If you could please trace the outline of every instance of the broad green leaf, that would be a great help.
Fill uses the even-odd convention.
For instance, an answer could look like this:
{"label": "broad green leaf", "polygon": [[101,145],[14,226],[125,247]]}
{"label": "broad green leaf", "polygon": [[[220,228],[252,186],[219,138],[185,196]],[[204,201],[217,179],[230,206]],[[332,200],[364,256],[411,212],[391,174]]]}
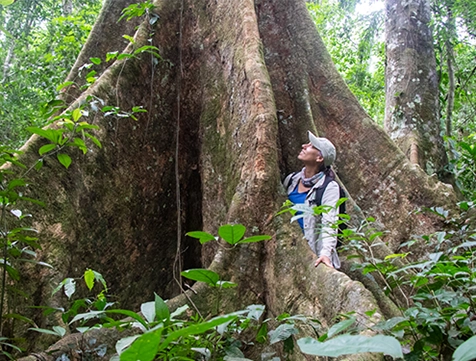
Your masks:
{"label": "broad green leaf", "polygon": [[269,334],[270,340],[270,344],[273,344],[287,339],[294,334],[298,334],[298,331],[294,325],[285,323],[286,324],[281,324],[279,327],[274,330],[269,331],[268,336]]}
{"label": "broad green leaf", "polygon": [[118,55],[117,59],[120,60],[127,58],[127,59],[135,57],[131,54],[125,53],[121,53],[123,54]]}
{"label": "broad green leaf", "polygon": [[69,155],[62,153],[58,153],[57,157],[59,162],[67,169],[68,169],[71,163],[71,159],[69,156]]}
{"label": "broad green leaf", "polygon": [[250,310],[249,311],[247,318],[249,319],[253,319],[257,321],[259,321],[260,317],[261,317],[265,310],[265,306],[263,305],[250,305],[248,306],[247,306],[246,310]]}
{"label": "broad green leaf", "polygon": [[154,293],[155,297],[155,312],[157,320],[161,321],[162,320],[169,319],[170,315],[170,313],[169,309],[167,305],[161,297]]}
{"label": "broad green leaf", "polygon": [[58,326],[54,326],[53,329],[53,330],[38,328],[29,328],[29,330],[35,331],[41,333],[53,335],[60,337],[62,337],[66,334],[66,330],[62,327]]}
{"label": "broad green leaf", "polygon": [[57,138],[54,132],[52,132],[50,128],[49,130],[42,129],[38,127],[27,127],[26,129],[30,132],[38,135],[49,140],[54,143],[57,143]]}
{"label": "broad green leaf", "polygon": [[210,270],[204,269],[192,269],[181,272],[182,276],[195,281],[204,282],[208,284],[213,287],[217,286],[216,285],[219,280],[219,275],[216,273]]}
{"label": "broad green leaf", "polygon": [[372,337],[368,337],[359,335],[341,335],[325,342],[321,342],[309,337],[299,339],[297,343],[301,351],[306,354],[318,356],[338,357],[343,355],[370,352],[383,353],[391,356],[395,358],[403,358],[401,346],[396,338],[389,336],[377,335]]}
{"label": "broad green leaf", "polygon": [[39,155],[42,155],[56,148],[56,144],[47,144],[43,146],[39,149]]}
{"label": "broad green leaf", "polygon": [[87,286],[89,290],[93,290],[92,289],[94,286],[95,277],[94,273],[91,269],[87,269],[84,274],[84,279]]}
{"label": "broad green leaf", "polygon": [[92,141],[97,147],[102,148],[102,145],[98,139],[90,134],[86,132],[82,133],[87,137],[91,139]]}
{"label": "broad green leaf", "polygon": [[90,311],[86,313],[77,314],[69,323],[70,324],[80,320],[85,320],[85,321],[90,319],[95,318],[99,316],[104,315],[105,311]]}
{"label": "broad green leaf", "polygon": [[66,278],[64,282],[64,290],[65,294],[68,298],[69,299],[75,293],[76,289],[76,281],[72,278]]}
{"label": "broad green leaf", "polygon": [[105,291],[107,291],[108,290],[106,282],[102,275],[102,274],[98,273],[100,272],[93,271],[95,278],[98,281],[103,285]]}
{"label": "broad green leaf", "polygon": [[81,118],[82,114],[80,109],[78,108],[77,108],[73,110],[72,115],[73,121],[76,122]]}
{"label": "broad green leaf", "polygon": [[136,313],[132,311],[120,309],[116,309],[114,310],[110,310],[104,311],[108,313],[119,314],[123,315],[128,316],[134,319],[140,323],[145,327],[147,328],[147,324],[143,318],[139,315]]}
{"label": "broad green leaf", "polygon": [[246,227],[240,224],[235,224],[237,225],[225,225],[220,227],[218,231],[219,236],[224,240],[231,245],[233,245],[237,244],[244,235],[246,231]]}
{"label": "broad green leaf", "polygon": [[0,5],[5,6],[11,5],[15,0],[0,0]]}
{"label": "broad green leaf", "polygon": [[65,82],[57,86],[56,90],[59,91],[60,91],[65,88],[75,83],[72,81],[68,81],[66,82]]}
{"label": "broad green leaf", "polygon": [[134,44],[135,42],[134,38],[128,35],[123,34],[125,35],[121,36],[130,42]]}
{"label": "broad green leaf", "polygon": [[262,241],[271,239],[271,236],[267,235],[255,235],[241,240],[238,242],[239,244],[246,243],[250,243]]}
{"label": "broad green leaf", "polygon": [[26,185],[26,183],[24,179],[12,179],[8,184],[7,189],[10,190],[11,190],[17,187],[21,187]]}
{"label": "broad green leaf", "polygon": [[171,313],[170,318],[173,319],[178,316],[179,316],[188,309],[189,309],[189,306],[187,305],[185,305],[178,308],[174,311]]}
{"label": "broad green leaf", "polygon": [[258,332],[256,336],[256,341],[260,343],[265,343],[267,339],[268,329],[267,323],[263,323],[258,331]]}
{"label": "broad green leaf", "polygon": [[237,314],[227,314],[229,315],[219,316],[214,318],[206,322],[201,323],[182,328],[176,331],[169,334],[162,344],[160,344],[159,351],[164,349],[172,342],[181,337],[185,336],[201,334],[209,330],[214,328],[219,325],[224,323],[229,322],[237,318]]}
{"label": "broad green leaf", "polygon": [[163,330],[163,328],[161,328],[153,332],[143,334],[135,340],[134,339],[132,345],[120,354],[120,361],[152,361],[155,357],[158,351],[160,341]]}
{"label": "broad green leaf", "polygon": [[150,302],[142,303],[140,308],[142,313],[146,320],[150,323],[154,322],[156,315],[155,306],[155,302],[153,301]]}
{"label": "broad green leaf", "polygon": [[116,58],[118,54],[118,52],[116,51],[114,52],[108,52],[106,55],[106,62],[110,61],[111,60]]}
{"label": "broad green leaf", "polygon": [[66,329],[60,326],[53,326],[53,330],[61,337],[63,337],[66,333]]}
{"label": "broad green leaf", "polygon": [[458,347],[455,351],[453,355],[453,361],[468,361],[476,359],[476,336],[473,336],[467,340],[459,346]]}
{"label": "broad green leaf", "polygon": [[356,320],[354,317],[349,317],[351,318],[342,321],[332,326],[327,333],[327,337],[330,338],[345,330],[349,327],[354,324]]}
{"label": "broad green leaf", "polygon": [[20,274],[18,270],[7,264],[5,264],[6,270],[9,276],[13,279],[17,281],[20,280]]}
{"label": "broad green leaf", "polygon": [[101,64],[101,59],[96,57],[92,57],[91,59],[90,57],[90,61],[94,64],[99,65]]}
{"label": "broad green leaf", "polygon": [[199,239],[200,243],[203,244],[209,241],[211,241],[216,239],[214,236],[209,233],[201,231],[192,231],[185,234],[190,237]]}
{"label": "broad green leaf", "polygon": [[115,344],[116,352],[119,354],[117,355],[121,355],[124,350],[132,344],[140,335],[133,335],[135,336],[131,336],[123,338],[117,341],[116,346]]}

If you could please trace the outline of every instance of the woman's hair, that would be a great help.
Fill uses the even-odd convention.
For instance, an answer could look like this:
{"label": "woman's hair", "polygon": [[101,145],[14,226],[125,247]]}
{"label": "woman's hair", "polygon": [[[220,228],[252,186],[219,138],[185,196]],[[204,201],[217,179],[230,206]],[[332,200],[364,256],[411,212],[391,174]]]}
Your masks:
{"label": "woman's hair", "polygon": [[327,178],[328,177],[329,177],[334,180],[336,177],[335,173],[334,172],[331,168],[331,166],[328,166],[324,167],[323,171]]}

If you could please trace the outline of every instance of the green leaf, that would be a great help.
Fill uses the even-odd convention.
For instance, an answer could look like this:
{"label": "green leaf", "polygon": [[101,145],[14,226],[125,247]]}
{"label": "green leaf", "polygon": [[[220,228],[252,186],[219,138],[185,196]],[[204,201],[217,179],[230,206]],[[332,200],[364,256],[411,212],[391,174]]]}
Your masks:
{"label": "green leaf", "polygon": [[244,235],[246,231],[246,227],[240,224],[235,224],[237,225],[225,225],[220,227],[218,231],[219,236],[225,240],[228,244],[233,245],[237,244]]}
{"label": "green leaf", "polygon": [[11,313],[9,314],[4,314],[2,317],[5,319],[16,319],[30,324],[35,325],[35,322],[31,319],[22,315],[15,313]]}
{"label": "green leaf", "polygon": [[261,241],[266,240],[270,240],[271,238],[271,236],[267,235],[255,235],[241,240],[238,242],[239,244],[248,243],[252,243]]}
{"label": "green leaf", "polygon": [[121,53],[123,54],[118,55],[117,59],[120,60],[127,58],[127,59],[135,57],[131,54],[125,53]]}
{"label": "green leaf", "polygon": [[56,89],[58,92],[67,87],[75,83],[72,81],[68,81],[63,83],[59,85],[58,85]]}
{"label": "green leaf", "polygon": [[9,276],[13,279],[17,281],[20,280],[20,274],[18,270],[7,264],[5,265],[4,265]]}
{"label": "green leaf", "polygon": [[108,52],[106,55],[106,62],[111,61],[109,60],[115,59],[118,55],[118,51],[114,51],[116,52]]}
{"label": "green leaf", "polygon": [[353,317],[349,317],[351,318],[342,321],[332,326],[327,333],[327,337],[330,338],[335,335],[343,331],[355,323],[356,319]]}
{"label": "green leaf", "polygon": [[66,334],[66,330],[62,327],[58,326],[54,326],[53,329],[53,330],[38,328],[29,328],[29,330],[35,331],[41,333],[53,335],[60,337],[62,337]]}
{"label": "green leaf", "polygon": [[65,294],[68,298],[69,299],[75,293],[76,289],[76,281],[72,278],[68,278],[64,280],[64,288]]}
{"label": "green leaf", "polygon": [[57,156],[59,162],[67,169],[68,169],[71,163],[71,159],[69,156],[69,155],[62,153],[58,153]]}
{"label": "green leaf", "polygon": [[237,318],[237,314],[226,314],[228,315],[219,316],[212,319],[206,322],[201,323],[182,328],[176,331],[169,334],[162,344],[160,344],[159,351],[163,350],[172,342],[181,337],[191,335],[202,334],[207,331],[214,328],[219,325],[229,322]]}
{"label": "green leaf", "polygon": [[140,323],[145,327],[147,328],[147,324],[143,318],[141,316],[134,312],[129,310],[117,309],[113,309],[115,310],[110,310],[104,311],[108,313],[119,314],[123,315],[128,316],[134,319]]}
{"label": "green leaf", "polygon": [[169,309],[167,305],[161,297],[154,293],[155,297],[155,302],[154,300],[155,306],[155,311],[156,317],[158,321],[169,319],[170,315],[170,313]]}
{"label": "green leaf", "polygon": [[91,59],[90,57],[90,61],[95,64],[98,65],[102,64],[101,63],[101,59],[96,57],[92,57]]}
{"label": "green leaf", "polygon": [[92,135],[86,132],[83,133],[83,134],[90,139],[91,139],[91,140],[97,147],[102,148],[102,145],[98,139]]}
{"label": "green leaf", "polygon": [[270,344],[273,344],[287,339],[294,334],[298,334],[298,331],[294,325],[292,324],[284,323],[279,326],[275,329],[277,330],[272,330],[268,333],[270,338]]}
{"label": "green leaf", "polygon": [[476,357],[476,336],[473,336],[467,340],[458,347],[455,351],[453,355],[453,361],[467,361],[474,360]]}
{"label": "green leaf", "polygon": [[151,301],[151,302],[142,303],[140,308],[143,315],[148,322],[151,323],[155,321],[156,314],[155,307],[155,302]]}
{"label": "green leaf", "polygon": [[98,273],[100,272],[93,271],[95,278],[98,281],[102,284],[106,292],[108,290],[106,282],[102,275],[102,274]]}
{"label": "green leaf", "polygon": [[299,339],[297,343],[301,351],[306,354],[318,356],[338,357],[343,355],[370,352],[383,353],[391,356],[395,358],[403,358],[403,355],[400,343],[394,337],[388,336],[378,335],[371,337],[356,335],[341,335],[325,342],[321,342],[309,337]]}
{"label": "green leaf", "polygon": [[124,34],[125,35],[121,36],[130,42],[134,44],[135,42],[134,38],[128,35]]}
{"label": "green leaf", "polygon": [[211,241],[216,239],[214,236],[209,233],[201,231],[192,231],[185,234],[190,237],[199,239],[200,243],[203,244],[209,241]]}
{"label": "green leaf", "polygon": [[131,336],[123,338],[118,341],[117,342],[115,346],[118,355],[121,355],[127,347],[128,347],[141,335],[133,335],[135,336]]}
{"label": "green leaf", "polygon": [[178,308],[174,311],[171,313],[170,318],[173,319],[178,316],[179,316],[186,311],[190,307],[187,305],[185,305]]}
{"label": "green leaf", "polygon": [[43,164],[43,159],[41,159],[37,161],[35,165],[35,169],[38,171],[42,168],[44,163]]}
{"label": "green leaf", "polygon": [[73,110],[72,115],[73,121],[76,122],[81,118],[82,114],[80,109],[78,108],[77,108]]}
{"label": "green leaf", "polygon": [[258,331],[257,335],[256,336],[256,341],[259,343],[265,343],[267,339],[268,329],[267,323],[263,323]]}
{"label": "green leaf", "polygon": [[57,138],[55,132],[50,129],[47,130],[36,127],[27,127],[26,129],[30,132],[38,135],[49,140],[54,143],[57,143]]}
{"label": "green leaf", "polygon": [[120,354],[120,361],[152,361],[157,353],[163,330],[163,327],[153,332],[147,333],[142,335],[135,340],[130,347]]}
{"label": "green leaf", "polygon": [[192,269],[181,272],[182,276],[195,281],[204,282],[208,284],[213,287],[217,286],[216,285],[219,280],[219,275],[216,273],[210,270],[204,269]]}
{"label": "green leaf", "polygon": [[94,273],[91,269],[87,269],[84,274],[84,278],[86,285],[90,291],[91,291],[94,286],[95,277]]}
{"label": "green leaf", "polygon": [[0,0],[0,5],[5,6],[11,5],[15,0]]}
{"label": "green leaf", "polygon": [[80,138],[74,138],[73,142],[74,146],[77,146],[81,151],[82,149],[84,155],[85,154],[87,153],[87,147],[83,140]]}
{"label": "green leaf", "polygon": [[51,151],[56,148],[56,144],[47,144],[43,146],[39,149],[39,154],[40,156],[50,151]]}

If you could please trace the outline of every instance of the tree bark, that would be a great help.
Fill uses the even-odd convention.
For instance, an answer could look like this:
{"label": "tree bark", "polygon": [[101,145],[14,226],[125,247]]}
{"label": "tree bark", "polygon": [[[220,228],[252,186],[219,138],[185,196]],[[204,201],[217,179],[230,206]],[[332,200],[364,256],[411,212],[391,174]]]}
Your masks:
{"label": "tree bark", "polygon": [[441,180],[447,182],[451,180],[450,175],[446,168],[448,161],[441,134],[442,128],[440,123],[438,82],[436,70],[436,61],[433,46],[433,39],[429,25],[431,14],[428,0],[415,0],[404,2],[396,0],[386,0],[386,7],[387,14],[386,23],[386,55],[387,59],[386,74],[386,93],[385,128],[392,139],[396,142],[411,161],[419,166],[430,175],[436,173]]}
{"label": "tree bark", "polygon": [[[55,265],[55,271],[31,271],[29,287],[38,306],[48,302],[65,303],[59,296],[51,301],[49,293],[54,284],[66,276],[78,277],[87,267],[102,272],[115,299],[121,307],[136,308],[157,293],[168,299],[181,293],[171,270],[179,253],[183,269],[210,266],[224,278],[236,281],[239,288],[230,290],[224,301],[224,310],[237,309],[253,303],[265,304],[270,315],[286,312],[312,315],[328,325],[338,313],[354,311],[361,315],[372,308],[378,310],[370,320],[360,316],[363,324],[375,322],[393,313],[391,306],[370,282],[368,288],[341,272],[321,266],[315,269],[312,264],[314,257],[303,240],[300,229],[285,216],[275,216],[285,198],[279,177],[299,167],[296,157],[308,129],[328,138],[336,145],[338,153],[336,168],[351,197],[359,205],[350,210],[356,221],[365,214],[374,216],[389,232],[385,239],[392,253],[412,235],[434,231],[439,225],[438,220],[422,213],[411,214],[420,207],[451,205],[455,198],[451,188],[435,181],[411,163],[385,133],[368,117],[337,72],[301,0],[196,0],[179,2],[155,2],[160,19],[150,39],[149,24],[142,24],[125,53],[149,44],[159,47],[162,60],[156,67],[147,53],[111,64],[93,86],[71,103],[71,109],[84,103],[89,95],[127,111],[141,104],[149,111],[133,121],[90,111],[88,120],[102,127],[98,134],[104,148],[91,150],[85,157],[73,155],[73,165],[66,172],[54,159],[46,160],[42,171],[30,175],[30,193],[49,204],[46,211],[32,209],[42,240],[41,259]],[[272,240],[261,244],[249,244],[232,251],[224,251],[212,245],[204,247],[185,236],[185,232],[201,229],[216,234],[218,226],[227,223],[242,223],[248,227],[248,234],[272,234]],[[43,140],[33,136],[24,147],[23,162],[32,163]],[[194,295],[206,309],[207,291],[201,291]],[[97,37],[99,49],[107,46],[111,39]],[[37,314],[38,325],[46,325],[47,321]]]}

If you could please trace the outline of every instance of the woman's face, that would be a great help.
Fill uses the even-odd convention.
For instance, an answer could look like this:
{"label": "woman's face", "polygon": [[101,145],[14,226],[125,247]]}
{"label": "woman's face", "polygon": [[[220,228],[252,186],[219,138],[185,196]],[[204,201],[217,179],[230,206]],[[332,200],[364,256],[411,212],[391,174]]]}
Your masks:
{"label": "woman's face", "polygon": [[323,158],[321,152],[317,149],[313,147],[311,143],[307,143],[302,145],[302,149],[298,156],[298,159],[306,163],[307,162],[322,162]]}

